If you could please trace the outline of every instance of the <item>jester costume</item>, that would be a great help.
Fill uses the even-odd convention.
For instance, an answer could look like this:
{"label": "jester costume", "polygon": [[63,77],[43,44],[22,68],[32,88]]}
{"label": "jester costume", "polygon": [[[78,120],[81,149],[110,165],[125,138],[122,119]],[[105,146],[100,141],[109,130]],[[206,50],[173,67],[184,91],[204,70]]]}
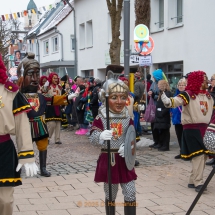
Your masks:
{"label": "jester costume", "polygon": [[[38,61],[34,59],[34,54],[29,52],[27,57],[23,59],[22,63],[19,66],[17,70],[18,75],[22,74],[21,73],[21,67],[23,66],[24,69],[22,86],[21,87],[21,91],[29,105],[30,105],[31,109],[28,113],[29,122],[30,122],[32,140],[36,142],[37,147],[39,151],[40,165],[41,175],[47,177],[51,175],[46,169],[47,150],[49,133],[47,127],[44,116],[47,106],[56,105],[56,106],[68,103],[67,96],[50,96],[46,94],[45,96],[42,94],[37,92],[37,88],[35,93],[32,93],[31,89],[28,84],[32,84],[30,83],[25,84],[27,79],[28,81],[32,71],[36,71],[39,77],[40,66]],[[38,77],[38,82],[34,79],[30,81],[36,85],[39,81]]]}
{"label": "jester costume", "polygon": [[[23,96],[19,91],[19,88],[14,84],[8,81],[8,77],[6,75],[6,69],[4,65],[1,56],[0,59],[0,123],[0,188],[0,215],[12,215],[13,211],[13,198],[14,186],[18,186],[22,184],[22,180],[20,176],[20,171],[16,173],[16,168],[19,163],[25,164],[30,163],[35,161],[33,148],[27,114],[31,109],[31,107]],[[18,156],[12,140],[11,139],[10,135],[16,135],[16,142],[17,146]]]}
{"label": "jester costume", "polygon": [[201,89],[203,84],[207,85],[207,78],[205,72],[201,71],[189,73],[187,84],[185,91],[180,93],[175,97],[169,99],[170,101],[169,106],[164,103],[166,107],[170,107],[174,108],[182,105],[181,121],[183,128],[183,132],[181,152],[181,158],[187,160],[192,160],[192,169],[189,181],[188,188],[196,188],[197,193],[199,191],[203,183],[203,173],[207,156],[207,155],[214,154],[207,149],[206,149],[203,143],[203,137],[211,118],[213,110],[214,101],[210,94],[205,89]]}
{"label": "jester costume", "polygon": [[[111,105],[109,111],[110,128],[112,131],[112,137],[110,141],[111,149],[111,162],[112,200],[112,204],[111,215],[115,214],[115,200],[117,195],[119,183],[121,185],[122,191],[124,196],[125,204],[125,214],[133,215],[136,214],[136,195],[135,182],[134,182],[137,178],[134,168],[132,170],[128,170],[124,157],[120,156],[119,151],[120,146],[125,143],[126,134],[128,129],[130,125],[133,125],[133,121],[129,115],[127,107],[125,101],[125,105],[120,113],[113,111]],[[106,200],[106,214],[110,214],[107,211],[107,201],[109,205],[108,179],[108,158],[107,141],[100,141],[100,136],[103,131],[107,130],[107,122],[106,109],[105,105],[100,108],[98,116],[95,119],[92,126],[90,140],[93,143],[101,145],[101,153],[97,162],[97,166],[94,181],[97,183],[104,182],[104,189]],[[125,93],[127,98],[129,90],[127,86],[120,80],[114,80],[112,84],[111,79],[108,81],[109,95],[113,93]],[[131,207],[126,207],[127,202]]]}

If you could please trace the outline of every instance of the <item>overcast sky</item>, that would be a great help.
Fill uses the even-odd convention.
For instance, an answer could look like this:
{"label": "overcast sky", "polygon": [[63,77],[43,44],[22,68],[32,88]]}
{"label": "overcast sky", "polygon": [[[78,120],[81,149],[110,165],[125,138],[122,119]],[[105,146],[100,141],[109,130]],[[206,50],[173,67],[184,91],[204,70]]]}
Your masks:
{"label": "overcast sky", "polygon": [[[30,0],[1,0],[0,14],[1,15],[7,14],[11,13],[20,12],[27,9],[27,6]],[[55,3],[56,0],[34,0],[34,1],[38,8],[42,6],[45,6],[50,4]]]}

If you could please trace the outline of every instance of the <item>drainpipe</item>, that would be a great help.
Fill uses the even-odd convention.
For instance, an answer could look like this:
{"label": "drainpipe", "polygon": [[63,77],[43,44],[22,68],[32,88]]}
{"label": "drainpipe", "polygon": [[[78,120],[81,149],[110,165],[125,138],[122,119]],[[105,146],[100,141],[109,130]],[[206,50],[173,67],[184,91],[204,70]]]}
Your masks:
{"label": "drainpipe", "polygon": [[63,34],[59,32],[59,29],[58,31],[56,25],[55,27],[54,30],[55,28],[55,33],[58,33],[61,37],[61,59],[59,60],[64,61],[64,55],[63,42]]}
{"label": "drainpipe", "polygon": [[[75,9],[71,4],[69,0],[65,0],[68,5],[69,5],[73,12],[74,16],[74,33],[75,47],[74,46],[75,50],[75,54],[74,58],[75,56],[74,71],[77,76],[78,74],[77,75],[78,70],[78,63],[77,48],[77,38],[76,23],[76,16],[75,11],[76,13]],[[64,0],[60,0],[62,1]]]}
{"label": "drainpipe", "polygon": [[38,53],[37,54],[39,64],[40,62],[40,50],[38,38],[36,33],[34,33],[35,37],[37,41],[37,51]]}

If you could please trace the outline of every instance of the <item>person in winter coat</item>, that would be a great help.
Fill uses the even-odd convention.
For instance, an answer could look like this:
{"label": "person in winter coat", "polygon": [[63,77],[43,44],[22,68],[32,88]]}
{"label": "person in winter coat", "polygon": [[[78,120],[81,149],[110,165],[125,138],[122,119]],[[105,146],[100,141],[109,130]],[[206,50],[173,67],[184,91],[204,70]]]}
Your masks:
{"label": "person in winter coat", "polygon": [[[179,145],[179,146],[181,150],[181,144],[183,129],[183,127],[181,123],[181,116],[182,108],[180,105],[179,107],[170,109],[170,111],[172,115],[172,122],[175,127],[175,130]],[[175,94],[174,97],[178,95],[179,93],[184,91],[186,86],[186,81],[183,77],[183,79],[180,79],[177,86],[178,89],[177,89]],[[180,154],[175,156],[175,159],[179,159],[181,158]]]}
{"label": "person in winter coat", "polygon": [[98,115],[99,103],[98,99],[99,100],[98,96],[99,90],[101,87],[101,80],[97,79],[95,79],[94,82],[94,89],[93,89],[91,98],[90,102],[90,106],[92,111],[93,117],[94,118]]}
{"label": "person in winter coat", "polygon": [[[152,74],[153,78],[154,78],[154,82],[152,83],[148,92],[148,96],[152,97],[153,100],[155,105],[157,104],[157,102],[159,94],[159,90],[157,84],[158,86],[158,81],[163,80],[163,71],[160,69],[155,70]],[[158,142],[156,142],[157,138],[156,137],[156,133],[154,131],[154,123],[151,123],[151,128],[154,142],[155,143],[149,146],[150,148],[154,148],[155,146],[155,149],[158,145]]]}
{"label": "person in winter coat", "polygon": [[[170,133],[170,128],[171,124],[170,119],[170,110],[164,106],[164,105],[160,97],[161,95],[161,93],[159,93],[157,102],[156,107],[155,119],[154,124],[153,131],[155,135],[155,139],[154,139],[157,144],[156,149],[157,147],[159,151],[169,151]],[[168,82],[164,80],[160,80],[158,83],[158,86],[161,91],[165,93],[167,97],[171,97],[170,87],[169,86]]]}

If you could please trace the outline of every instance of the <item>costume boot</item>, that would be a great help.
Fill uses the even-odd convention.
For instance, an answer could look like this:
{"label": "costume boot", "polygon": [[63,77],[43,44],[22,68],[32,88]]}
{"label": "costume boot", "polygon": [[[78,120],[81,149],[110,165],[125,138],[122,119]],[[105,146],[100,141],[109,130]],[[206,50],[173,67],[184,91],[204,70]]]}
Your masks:
{"label": "costume boot", "polygon": [[51,172],[50,174],[46,169],[46,162],[47,154],[47,150],[43,151],[39,151],[39,155],[40,165],[41,176],[49,177],[51,176]]}
{"label": "costume boot", "polygon": [[124,215],[136,215],[136,201],[131,202],[125,201],[124,210]]}
{"label": "costume boot", "polygon": [[115,215],[115,201],[113,201],[109,203],[110,205],[110,214],[109,212],[109,208],[108,201],[109,200],[105,199],[105,205],[106,211],[106,215]]}

